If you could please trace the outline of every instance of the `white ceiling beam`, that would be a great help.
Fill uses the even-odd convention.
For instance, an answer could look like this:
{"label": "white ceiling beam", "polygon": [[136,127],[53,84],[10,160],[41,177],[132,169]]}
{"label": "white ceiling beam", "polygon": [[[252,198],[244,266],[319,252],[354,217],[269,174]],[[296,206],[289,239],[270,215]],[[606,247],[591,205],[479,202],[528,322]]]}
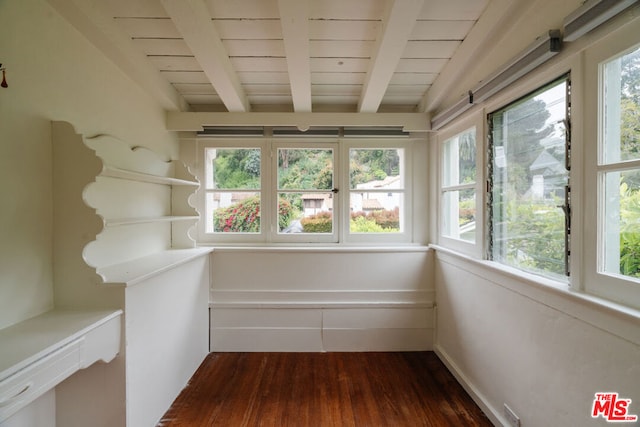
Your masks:
{"label": "white ceiling beam", "polygon": [[95,1],[63,0],[48,0],[49,4],[65,19],[81,33],[124,73],[128,77],[142,88],[166,110],[179,111],[188,111],[188,105],[184,99],[139,49],[134,46],[131,38],[125,35],[110,14],[105,2]]}
{"label": "white ceiling beam", "polygon": [[309,5],[308,0],[278,0],[278,4],[283,36],[294,111],[299,112],[311,112],[312,108],[311,87],[311,79],[309,31]]}
{"label": "white ceiling beam", "polygon": [[160,0],[163,6],[187,44],[209,80],[216,90],[222,101],[230,112],[246,112],[250,110],[249,102],[238,77],[232,65],[218,32],[211,18],[207,7],[203,0]]}
{"label": "white ceiling beam", "polygon": [[320,112],[312,113],[257,112],[245,113],[186,112],[185,112],[168,112],[166,122],[167,131],[202,131],[204,126],[294,126],[303,131],[313,127],[392,127],[401,126],[405,132],[426,132],[430,130],[430,116],[426,113],[324,113]]}
{"label": "white ceiling beam", "polygon": [[358,106],[358,112],[377,112],[390,81],[401,57],[423,5],[424,0],[395,0],[390,2],[383,20],[382,34],[377,42],[377,48],[372,57],[371,64],[366,76],[364,86]]}

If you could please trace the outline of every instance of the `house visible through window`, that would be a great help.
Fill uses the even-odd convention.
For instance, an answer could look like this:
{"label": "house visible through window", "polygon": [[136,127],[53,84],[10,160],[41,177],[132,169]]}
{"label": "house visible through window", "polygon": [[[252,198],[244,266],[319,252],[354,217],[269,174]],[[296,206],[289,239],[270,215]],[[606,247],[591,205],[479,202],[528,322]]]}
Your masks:
{"label": "house visible through window", "polygon": [[567,138],[570,84],[568,78],[562,78],[507,106],[489,115],[490,137],[489,157],[490,201],[490,257],[494,260],[520,269],[558,279],[566,278],[569,271],[570,193],[568,169],[570,165]]}

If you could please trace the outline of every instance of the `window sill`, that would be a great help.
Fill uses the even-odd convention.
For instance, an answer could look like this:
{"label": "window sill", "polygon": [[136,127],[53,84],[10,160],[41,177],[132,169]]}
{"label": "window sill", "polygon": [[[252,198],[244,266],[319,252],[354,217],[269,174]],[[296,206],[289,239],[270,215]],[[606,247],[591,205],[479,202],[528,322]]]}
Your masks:
{"label": "window sill", "polygon": [[463,269],[508,290],[559,311],[635,344],[640,346],[640,329],[638,325],[640,321],[640,311],[623,305],[619,304],[579,291],[570,288],[568,284],[530,274],[490,261],[476,259],[449,249],[435,245],[428,245],[435,251],[437,258],[441,261]]}
{"label": "window sill", "polygon": [[285,253],[289,252],[322,253],[376,253],[399,252],[407,253],[416,252],[429,252],[432,250],[429,246],[423,245],[345,245],[325,245],[311,246],[310,244],[300,245],[293,245],[289,244],[283,245],[274,244],[256,245],[227,245],[201,244],[200,247],[211,247],[216,252],[281,252]]}

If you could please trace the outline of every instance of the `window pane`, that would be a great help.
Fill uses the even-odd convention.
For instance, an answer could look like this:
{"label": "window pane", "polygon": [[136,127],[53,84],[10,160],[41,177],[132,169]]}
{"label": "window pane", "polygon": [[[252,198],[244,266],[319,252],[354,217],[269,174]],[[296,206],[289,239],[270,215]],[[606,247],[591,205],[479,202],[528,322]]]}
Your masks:
{"label": "window pane", "polygon": [[277,150],[278,156],[278,189],[281,190],[331,190],[333,187],[333,149],[287,149],[281,148]]}
{"label": "window pane", "polygon": [[492,254],[494,260],[523,269],[555,277],[562,277],[566,271],[565,252],[565,215],[562,208],[565,198],[565,187],[568,183],[568,173],[565,166],[565,133],[564,124],[566,112],[566,81],[546,87],[534,94],[491,115],[492,127],[492,231]]}
{"label": "window pane", "polygon": [[458,191],[447,191],[443,193],[443,204],[442,208],[443,212],[442,230],[442,234],[447,237],[471,242],[475,242],[476,222],[475,223],[476,207],[476,193],[474,189],[469,189]]}
{"label": "window pane", "polygon": [[206,189],[260,189],[260,169],[261,157],[259,148],[208,148],[205,155],[207,160],[207,172]]}
{"label": "window pane", "polygon": [[475,182],[476,176],[476,154],[475,127],[453,137],[443,143],[443,181],[442,186],[447,187],[462,184],[466,184]]}
{"label": "window pane", "polygon": [[626,160],[640,159],[640,130],[638,126],[640,122],[640,48],[628,54],[606,63],[604,69],[604,138],[603,157],[604,163],[613,163]]}
{"label": "window pane", "polygon": [[605,272],[640,278],[640,169],[630,171],[606,173],[604,199],[605,205],[604,236]]}
{"label": "window pane", "polygon": [[209,233],[260,233],[260,192],[208,192],[206,200],[206,210],[207,214],[206,223],[206,231]]}
{"label": "window pane", "polygon": [[378,188],[393,188],[398,189],[403,188],[403,155],[404,153],[402,149],[392,148],[394,149],[350,149],[350,165],[349,169],[350,177],[350,188],[355,189]]}
{"label": "window pane", "polygon": [[350,197],[351,218],[350,219],[350,233],[397,233],[403,231],[401,206],[403,206],[403,200],[404,194],[399,192],[356,192],[352,191]]}
{"label": "window pane", "polygon": [[285,193],[280,193],[278,199],[278,229],[279,233],[287,234],[296,233],[322,233],[331,234],[333,231],[333,193],[329,192],[321,193],[304,193],[289,192]]}

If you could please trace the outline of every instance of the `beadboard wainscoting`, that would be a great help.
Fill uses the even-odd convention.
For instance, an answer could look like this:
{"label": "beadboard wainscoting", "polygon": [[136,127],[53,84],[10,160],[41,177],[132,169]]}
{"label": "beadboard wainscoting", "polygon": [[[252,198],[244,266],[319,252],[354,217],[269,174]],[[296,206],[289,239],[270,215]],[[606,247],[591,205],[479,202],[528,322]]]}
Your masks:
{"label": "beadboard wainscoting", "polygon": [[432,268],[432,250],[419,246],[385,248],[360,247],[304,248],[216,248],[212,254],[210,347],[212,351],[408,351],[431,350],[433,346],[434,322],[434,289],[430,279]]}

